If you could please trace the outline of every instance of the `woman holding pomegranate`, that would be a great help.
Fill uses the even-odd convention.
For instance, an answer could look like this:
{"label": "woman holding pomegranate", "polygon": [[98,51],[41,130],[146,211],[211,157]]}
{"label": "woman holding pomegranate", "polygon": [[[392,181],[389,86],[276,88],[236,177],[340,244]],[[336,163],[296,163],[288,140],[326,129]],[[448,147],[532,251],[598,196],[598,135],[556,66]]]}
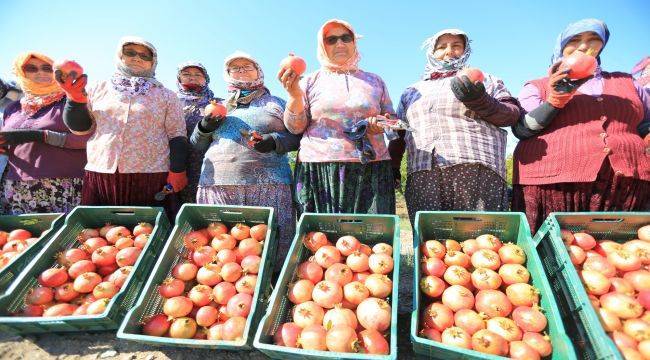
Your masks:
{"label": "woman holding pomegranate", "polygon": [[609,32],[604,22],[594,19],[584,19],[570,25],[558,36],[548,77],[537,79],[526,83],[519,97],[526,114],[512,130],[521,140],[514,151],[513,198],[513,210],[525,212],[534,233],[551,212],[570,211],[629,211],[642,209],[650,195],[650,164],[643,139],[648,134],[650,119],[650,99],[640,86],[635,83],[631,75],[619,72],[606,72],[600,69],[600,55],[609,38]]}
{"label": "woman holding pomegranate", "polygon": [[[85,170],[82,199],[82,205],[134,205],[159,206],[164,204],[155,199],[155,194],[159,192],[169,183],[173,188],[173,192],[180,192],[187,185],[186,163],[189,146],[179,100],[174,92],[166,88],[154,78],[157,61],[157,51],[153,45],[139,37],[123,37],[119,43],[116,54],[116,71],[110,79],[99,83],[85,91],[86,75],[74,79],[63,72],[57,72],[57,79],[68,96],[64,117],[65,124],[76,134],[93,134],[88,141],[87,154],[88,163]],[[171,212],[169,197],[165,207]]]}
{"label": "woman holding pomegranate", "polygon": [[4,214],[15,214],[61,212],[67,213],[80,203],[82,187],[83,168],[86,162],[85,148],[88,137],[72,134],[65,126],[62,117],[66,96],[56,82],[53,75],[53,61],[41,53],[29,52],[21,54],[15,59],[13,70],[19,85],[25,94],[23,98],[8,105],[3,114],[4,121],[0,131],[0,152],[8,155],[8,170],[2,182],[2,191],[1,196]]}
{"label": "woman holding pomegranate", "polygon": [[517,100],[513,98],[501,80],[494,76],[468,67],[467,63],[472,51],[468,35],[460,29],[444,29],[425,41],[423,46],[426,50],[427,62],[423,78],[404,91],[398,109],[398,116],[417,131],[400,134],[400,138],[391,141],[390,147],[394,171],[398,173],[405,146],[408,153],[408,173],[405,196],[411,222],[413,223],[417,210],[475,210],[504,211],[508,209],[505,158],[507,132],[501,128],[515,124],[520,114]]}
{"label": "woman holding pomegranate", "polygon": [[[291,193],[291,171],[286,153],[297,149],[300,138],[288,132],[283,123],[282,118],[285,104],[284,100],[272,95],[264,85],[264,74],[258,62],[248,54],[239,51],[225,58],[223,78],[228,85],[229,97],[226,101],[227,116],[207,114],[197,125],[190,139],[195,151],[206,151],[198,186],[197,203],[210,204],[257,206],[273,207],[277,216],[279,228],[278,233],[280,240],[278,252],[282,257],[286,254],[294,234],[295,216]],[[260,136],[251,142],[249,134],[254,132]]]}
{"label": "woman holding pomegranate", "polygon": [[282,68],[278,76],[289,96],[283,122],[293,134],[303,134],[295,170],[296,185],[295,192],[299,212],[342,213],[376,213],[393,214],[395,210],[395,197],[390,160],[382,129],[377,123],[377,116],[394,113],[386,86],[380,76],[359,69],[358,64],[360,57],[356,42],[357,37],[351,25],[344,21],[335,19],[326,22],[318,33],[318,57],[322,68],[300,80],[299,75],[292,69]]}
{"label": "woman holding pomegranate", "polygon": [[[204,117],[205,107],[213,100],[217,100],[221,101],[223,99],[215,99],[214,94],[208,85],[210,80],[207,70],[201,63],[193,61],[188,61],[179,65],[177,75],[177,95],[183,107],[183,109],[188,139],[196,127],[197,123]],[[180,196],[181,203],[195,203],[198,184],[205,151],[199,151],[191,150],[189,154],[187,168],[188,186],[181,191]]]}

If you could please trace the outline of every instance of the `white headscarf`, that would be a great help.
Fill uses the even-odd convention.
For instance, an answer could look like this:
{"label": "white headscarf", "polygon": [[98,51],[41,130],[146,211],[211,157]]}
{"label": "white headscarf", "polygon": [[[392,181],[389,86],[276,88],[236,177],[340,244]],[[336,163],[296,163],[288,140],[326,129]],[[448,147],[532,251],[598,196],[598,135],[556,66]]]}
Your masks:
{"label": "white headscarf", "polygon": [[[470,44],[471,41],[466,33],[459,29],[452,28],[439,31],[434,35],[423,42],[422,47],[426,53],[427,63],[424,72],[423,79],[430,79],[434,73],[442,76],[443,77],[452,75],[466,66],[467,61],[472,52]],[[435,47],[439,38],[446,34],[455,35],[463,37],[465,40],[465,51],[459,58],[447,60],[437,60],[434,56]]]}

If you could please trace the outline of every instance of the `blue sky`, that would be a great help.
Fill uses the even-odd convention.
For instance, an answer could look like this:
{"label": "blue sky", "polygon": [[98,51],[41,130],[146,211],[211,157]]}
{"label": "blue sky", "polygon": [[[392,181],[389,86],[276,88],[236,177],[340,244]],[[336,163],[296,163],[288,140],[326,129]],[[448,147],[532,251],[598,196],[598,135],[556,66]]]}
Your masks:
{"label": "blue sky", "polygon": [[[84,66],[91,82],[109,77],[114,69],[113,59],[117,40],[124,35],[139,35],[151,41],[159,50],[158,78],[168,87],[175,89],[176,65],[188,59],[200,60],[207,68],[212,78],[211,86],[217,95],[225,95],[221,74],[223,58],[239,48],[257,57],[265,71],[267,85],[275,95],[287,98],[275,77],[279,62],[290,51],[303,56],[308,64],[308,71],[317,70],[316,33],[323,22],[330,18],[339,18],[349,21],[364,38],[358,44],[362,55],[361,68],[379,74],[386,82],[394,104],[398,102],[402,91],[420,77],[424,64],[424,54],[419,48],[423,40],[443,28],[456,27],[467,31],[471,38],[474,51],[469,63],[503,79],[512,93],[516,95],[525,81],[543,75],[547,68],[556,36],[569,22],[588,17],[600,18],[608,24],[612,35],[602,56],[604,69],[629,71],[638,60],[650,53],[650,0],[592,1],[387,1],[183,1],[159,0],[123,1],[0,0],[0,77],[11,78],[12,59],[22,50],[37,50],[56,58],[73,58]],[[515,141],[509,141],[510,149]]]}

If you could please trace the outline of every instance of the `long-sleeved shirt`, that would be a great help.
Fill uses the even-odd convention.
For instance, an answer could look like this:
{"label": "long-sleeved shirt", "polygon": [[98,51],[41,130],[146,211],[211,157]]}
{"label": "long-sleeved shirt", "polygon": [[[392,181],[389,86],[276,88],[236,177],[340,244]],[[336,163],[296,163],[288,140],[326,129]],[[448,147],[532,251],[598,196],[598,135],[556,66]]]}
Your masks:
{"label": "long-sleeved shirt", "polygon": [[9,164],[6,178],[10,180],[34,180],[46,178],[77,178],[83,176],[83,169],[86,162],[86,143],[90,135],[75,135],[71,133],[63,122],[62,115],[65,102],[65,98],[41,109],[31,117],[21,112],[21,106],[20,101],[13,102],[5,110],[2,131],[8,131],[21,129],[38,130],[47,130],[65,134],[65,142],[62,147],[55,146],[42,142],[31,142],[8,147]]}
{"label": "long-sleeved shirt", "polygon": [[[378,115],[394,114],[394,112],[388,91],[384,82],[378,75],[360,70],[349,73],[338,73],[325,70],[319,70],[304,77],[301,81],[301,87],[305,94],[304,100],[305,110],[297,115],[286,109],[284,115],[285,124],[290,131],[296,134],[303,133],[298,156],[301,162],[360,162],[359,152],[354,141],[350,140],[344,131],[349,130],[359,121]],[[390,159],[383,133],[382,134],[367,135],[375,153],[375,161]]]}
{"label": "long-sleeved shirt", "polygon": [[85,170],[102,173],[157,173],[169,171],[170,157],[169,140],[178,137],[187,137],[185,124],[179,100],[174,92],[161,86],[154,86],[144,95],[126,95],[114,89],[110,81],[103,81],[88,90],[88,108],[94,120],[94,131],[87,145],[88,163]]}
{"label": "long-sleeved shirt", "polygon": [[[414,128],[416,132],[406,132],[405,139],[408,155],[408,173],[431,169],[433,156],[440,167],[472,163],[481,164],[491,169],[505,179],[505,155],[507,132],[499,127],[514,125],[519,117],[520,112],[517,100],[513,98],[501,80],[487,73],[484,83],[487,97],[465,104],[457,99],[451,89],[451,77],[419,81],[406,89],[402,96],[398,107],[397,116]],[[396,157],[401,158],[401,154],[392,154]]]}
{"label": "long-sleeved shirt", "polygon": [[[197,125],[191,137],[190,141],[197,151],[207,150],[204,158],[198,186],[229,185],[280,184],[290,184],[292,179],[286,152],[297,150],[301,136],[291,134],[285,127],[283,121],[285,101],[267,93],[252,101],[249,106],[241,105],[230,112],[215,131],[211,133],[203,133]],[[276,150],[266,153],[261,153],[247,146],[247,142],[242,136],[240,130],[250,131],[255,130],[262,134],[270,134],[275,141]]]}
{"label": "long-sleeved shirt", "polygon": [[[546,100],[542,98],[541,91],[537,87],[530,82],[526,82],[519,95],[519,100],[523,109],[528,113],[538,107]],[[650,93],[635,81],[634,85],[642,104],[644,114],[643,119],[638,127],[639,135],[644,138],[650,131]],[[518,126],[521,130],[513,130],[520,139],[531,137],[543,130],[548,124],[543,123],[532,117],[528,116],[521,116]],[[595,97],[601,96],[603,92],[604,82],[602,74],[599,71],[595,76],[587,81],[579,87],[576,91],[578,93]]]}

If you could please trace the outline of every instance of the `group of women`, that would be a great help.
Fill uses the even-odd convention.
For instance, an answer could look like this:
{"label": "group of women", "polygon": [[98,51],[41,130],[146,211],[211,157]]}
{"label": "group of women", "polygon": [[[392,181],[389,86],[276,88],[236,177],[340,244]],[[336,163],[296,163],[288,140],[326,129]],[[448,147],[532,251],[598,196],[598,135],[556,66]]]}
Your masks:
{"label": "group of women", "polygon": [[[277,76],[287,94],[287,101],[269,93],[261,66],[253,56],[239,51],[224,59],[223,76],[228,86],[224,100],[213,95],[207,68],[198,62],[185,62],[178,67],[176,93],[155,79],[158,56],[155,46],[139,37],[124,37],[116,47],[114,76],[88,87],[85,74],[74,79],[53,69],[53,60],[36,52],[24,53],[15,59],[14,72],[25,97],[7,106],[0,138],[0,151],[9,155],[9,165],[1,183],[4,213],[67,212],[77,205],[164,205],[171,215],[183,203],[272,206],[279,216],[280,252],[285,252],[295,230],[296,212],[394,214],[396,184],[399,180],[402,157],[407,153],[406,200],[411,222],[419,210],[449,210],[524,211],[534,231],[552,211],[618,211],[644,210],[650,197],[650,96],[648,88],[649,61],[637,82],[630,74],[604,71],[599,64],[593,77],[574,82],[559,63],[575,51],[601,54],[610,37],[605,23],[589,18],[569,25],[558,38],[548,76],[526,82],[518,98],[513,96],[498,77],[486,73],[482,83],[457,74],[468,66],[472,51],[470,36],[460,29],[444,29],[425,41],[426,61],[423,77],[403,92],[395,112],[383,78],[359,68],[358,38],[350,23],[335,19],[327,21],[318,32],[317,53],[321,68],[303,77],[289,69],[282,69]],[[520,140],[514,153],[513,198],[509,204],[505,165],[508,126]],[[226,106],[228,115],[221,117],[203,111],[213,99]],[[407,126],[396,129],[386,125],[386,119],[401,119]],[[299,150],[293,174],[286,153]],[[157,195],[169,184],[172,192],[162,200]],[[255,131],[261,135],[254,143],[246,135]]]}

